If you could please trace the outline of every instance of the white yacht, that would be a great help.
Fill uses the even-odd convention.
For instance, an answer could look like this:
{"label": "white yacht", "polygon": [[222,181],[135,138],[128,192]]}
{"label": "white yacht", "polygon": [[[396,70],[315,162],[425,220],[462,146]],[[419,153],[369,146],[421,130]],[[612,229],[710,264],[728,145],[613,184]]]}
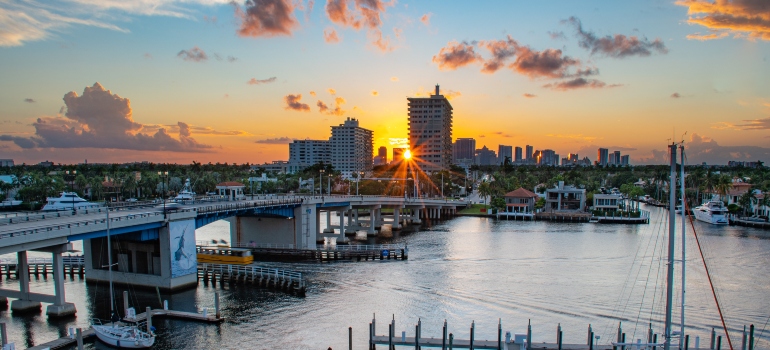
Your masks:
{"label": "white yacht", "polygon": [[62,192],[60,197],[48,197],[47,202],[41,210],[45,211],[72,210],[76,210],[101,207],[100,205],[95,203],[89,202],[79,196],[74,192]]}
{"label": "white yacht", "polygon": [[193,200],[195,196],[195,192],[192,191],[190,183],[190,179],[188,178],[185,183],[184,187],[183,188],[174,199],[176,201],[180,201]]}
{"label": "white yacht", "polygon": [[711,200],[697,207],[692,211],[696,219],[705,222],[712,224],[720,225],[724,225],[728,224],[727,213],[728,213],[727,209],[721,201],[717,200]]}
{"label": "white yacht", "polygon": [[22,201],[20,200],[8,199],[4,200],[0,203],[0,208],[6,208],[18,206],[22,204]]}

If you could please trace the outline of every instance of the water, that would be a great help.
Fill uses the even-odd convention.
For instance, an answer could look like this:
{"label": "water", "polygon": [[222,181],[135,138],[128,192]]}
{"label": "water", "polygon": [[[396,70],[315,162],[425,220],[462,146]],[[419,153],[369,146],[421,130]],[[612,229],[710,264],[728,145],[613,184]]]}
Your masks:
{"label": "water", "polygon": [[[227,321],[219,325],[155,318],[154,325],[158,328],[157,349],[259,348],[267,349],[347,349],[348,327],[353,327],[354,349],[365,348],[373,312],[377,315],[377,334],[386,334],[389,321],[395,314],[397,334],[404,330],[411,336],[418,318],[422,319],[424,336],[440,337],[444,318],[455,337],[468,338],[471,321],[476,321],[476,339],[497,339],[497,319],[502,319],[504,332],[525,333],[528,319],[532,321],[534,342],[554,342],[557,323],[561,323],[566,343],[585,343],[588,324],[592,325],[602,344],[610,341],[620,319],[629,340],[645,336],[648,322],[661,334],[665,300],[666,211],[650,207],[652,219],[650,225],[611,225],[508,221],[469,217],[457,218],[412,232],[402,232],[391,240],[409,245],[409,261],[313,263],[263,263],[303,272],[310,283],[305,298],[238,285],[215,287],[201,283],[198,288],[173,295],[161,295],[173,309],[195,311],[207,306],[213,311],[214,291],[222,292],[222,312]],[[735,346],[740,346],[740,328],[753,322],[759,335],[770,314],[770,232],[750,228],[717,226],[696,223]],[[50,323],[44,314],[11,318],[8,310],[0,312],[0,321],[9,323],[9,336],[19,346],[38,344],[65,334],[67,327],[87,327],[91,317],[108,317],[107,284],[87,286],[76,277],[66,282],[67,299],[77,305],[78,317]],[[689,334],[701,336],[702,345],[708,341],[711,328],[721,326],[693,238],[688,239],[688,284],[686,313]],[[219,221],[196,231],[197,240],[229,239],[229,224]],[[150,291],[131,291],[132,304],[141,312],[147,306],[160,307],[157,293]],[[52,293],[53,282],[33,278],[32,291]],[[770,348],[766,329],[756,348]],[[3,279],[3,288],[17,289],[15,282]],[[107,348],[94,341],[87,348]],[[678,322],[679,296],[673,321]],[[675,278],[679,282],[679,263]]]}

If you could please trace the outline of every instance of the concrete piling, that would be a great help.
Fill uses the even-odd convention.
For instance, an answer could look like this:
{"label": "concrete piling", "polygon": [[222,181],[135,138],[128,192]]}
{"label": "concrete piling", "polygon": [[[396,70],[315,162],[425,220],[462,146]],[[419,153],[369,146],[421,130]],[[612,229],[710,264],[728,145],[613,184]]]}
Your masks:
{"label": "concrete piling", "polygon": [[82,330],[81,328],[77,328],[76,331],[77,350],[82,350],[84,349],[83,340]]}
{"label": "concrete piling", "polygon": [[146,309],[146,314],[147,316],[146,321],[147,333],[153,334],[152,333],[152,314],[151,307],[147,306]]}
{"label": "concrete piling", "polygon": [[221,318],[220,311],[220,296],[219,292],[215,292],[215,314],[217,319]]}

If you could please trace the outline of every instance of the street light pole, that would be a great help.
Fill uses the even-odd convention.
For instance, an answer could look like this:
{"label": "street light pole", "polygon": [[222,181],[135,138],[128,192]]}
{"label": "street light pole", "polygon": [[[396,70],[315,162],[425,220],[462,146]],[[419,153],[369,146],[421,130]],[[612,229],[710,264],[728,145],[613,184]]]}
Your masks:
{"label": "street light pole", "polygon": [[322,183],[322,176],[325,171],[323,170],[325,169],[320,169],[319,174],[319,193],[321,194],[322,200],[323,202],[324,196],[323,198]]}
{"label": "street light pole", "polygon": [[[70,192],[74,193],[74,180],[76,176],[77,172],[76,170],[73,170],[71,174],[69,170],[65,171],[66,176],[66,180],[69,182],[70,188]],[[75,211],[75,198],[71,196],[72,200],[72,204],[73,214]]]}
{"label": "street light pole", "polygon": [[251,200],[255,199],[254,198],[253,180],[254,170],[254,169],[251,169],[250,172],[250,176],[249,180],[250,186]]}
{"label": "street light pole", "polygon": [[442,185],[441,189],[441,193],[442,199],[444,196],[444,175],[442,170],[441,175],[441,185]]}
{"label": "street light pole", "polygon": [[166,216],[166,190],[167,184],[166,184],[168,177],[168,171],[163,172],[159,171],[158,174],[161,178],[162,184],[164,185],[163,188],[162,195],[163,201],[163,205],[164,219]]}

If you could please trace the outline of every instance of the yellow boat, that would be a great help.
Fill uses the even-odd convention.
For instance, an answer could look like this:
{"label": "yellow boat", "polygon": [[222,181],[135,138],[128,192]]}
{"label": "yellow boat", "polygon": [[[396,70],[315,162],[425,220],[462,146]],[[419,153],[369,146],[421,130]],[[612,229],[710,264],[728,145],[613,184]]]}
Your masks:
{"label": "yellow boat", "polygon": [[228,264],[249,264],[253,263],[254,259],[249,249],[241,248],[217,247],[202,246],[196,247],[197,253],[197,261],[201,263]]}

